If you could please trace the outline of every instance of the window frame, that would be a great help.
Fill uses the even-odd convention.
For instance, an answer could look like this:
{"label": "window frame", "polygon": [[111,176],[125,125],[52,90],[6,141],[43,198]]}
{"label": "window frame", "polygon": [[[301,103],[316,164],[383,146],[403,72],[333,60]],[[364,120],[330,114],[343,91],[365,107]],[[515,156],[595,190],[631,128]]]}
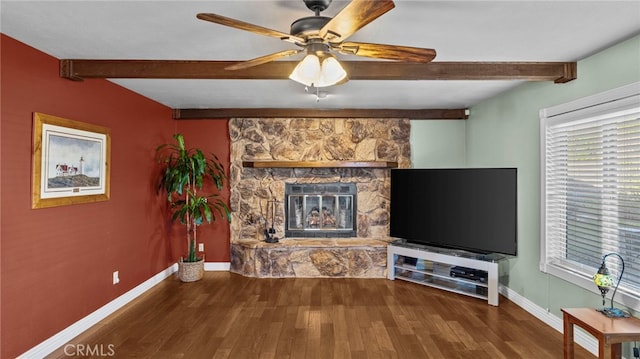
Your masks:
{"label": "window frame", "polygon": [[[628,85],[558,105],[542,109],[539,113],[540,121],[540,240],[540,271],[568,281],[596,294],[601,295],[591,277],[596,273],[597,268],[580,267],[564,262],[557,263],[547,260],[547,239],[548,231],[546,210],[547,206],[546,200],[547,168],[546,154],[547,146],[546,130],[549,126],[561,123],[573,122],[600,114],[612,113],[630,106],[637,106],[640,102],[640,82],[635,82]],[[640,293],[621,287],[617,290],[616,301],[631,309],[640,310]],[[609,293],[607,300],[611,298]]]}

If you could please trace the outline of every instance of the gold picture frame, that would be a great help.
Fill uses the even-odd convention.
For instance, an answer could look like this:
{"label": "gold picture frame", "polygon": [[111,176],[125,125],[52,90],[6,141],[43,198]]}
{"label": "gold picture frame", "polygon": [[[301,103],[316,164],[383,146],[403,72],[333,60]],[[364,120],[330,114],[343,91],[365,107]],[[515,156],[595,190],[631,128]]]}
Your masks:
{"label": "gold picture frame", "polygon": [[32,196],[32,208],[42,208],[103,201],[110,200],[110,130],[105,127],[80,122],[36,112],[33,117],[34,121],[32,160],[33,185]]}

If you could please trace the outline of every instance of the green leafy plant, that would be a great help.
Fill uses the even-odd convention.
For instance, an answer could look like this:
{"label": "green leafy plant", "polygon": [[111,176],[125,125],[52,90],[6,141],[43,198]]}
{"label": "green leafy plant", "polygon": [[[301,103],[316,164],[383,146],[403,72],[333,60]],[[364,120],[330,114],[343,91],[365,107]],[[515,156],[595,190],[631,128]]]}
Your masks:
{"label": "green leafy plant", "polygon": [[231,214],[227,205],[221,198],[219,193],[204,195],[198,193],[206,183],[212,183],[218,191],[222,190],[226,177],[222,163],[214,153],[207,158],[199,148],[186,148],[183,135],[174,133],[176,143],[159,145],[156,151],[158,161],[163,168],[158,186],[159,191],[164,190],[173,213],[172,220],[178,220],[186,226],[186,232],[188,252],[184,262],[195,262],[199,260],[196,250],[197,236],[197,228],[204,223],[216,222],[217,216],[231,222]]}

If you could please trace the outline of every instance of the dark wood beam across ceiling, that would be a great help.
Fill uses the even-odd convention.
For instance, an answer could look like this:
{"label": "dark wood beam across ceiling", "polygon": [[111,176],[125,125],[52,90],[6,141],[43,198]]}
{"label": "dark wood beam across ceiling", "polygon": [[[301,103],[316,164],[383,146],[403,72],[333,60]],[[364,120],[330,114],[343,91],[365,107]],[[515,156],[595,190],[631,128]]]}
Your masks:
{"label": "dark wood beam across ceiling", "polygon": [[[577,74],[575,62],[450,62],[408,63],[385,61],[341,61],[351,80],[511,80],[567,82],[575,79]],[[298,61],[276,61],[245,69],[230,71],[223,68],[238,62],[232,61],[145,60],[100,60],[64,59],[60,62],[60,77],[78,81],[87,78],[138,78],[161,79],[245,79],[286,80]]]}
{"label": "dark wood beam across ceiling", "polygon": [[218,108],[216,109],[173,109],[173,118],[178,120],[199,119],[255,118],[287,118],[291,117],[302,118],[397,118],[420,119],[443,119],[447,120],[468,119],[468,109],[315,109],[293,108]]}

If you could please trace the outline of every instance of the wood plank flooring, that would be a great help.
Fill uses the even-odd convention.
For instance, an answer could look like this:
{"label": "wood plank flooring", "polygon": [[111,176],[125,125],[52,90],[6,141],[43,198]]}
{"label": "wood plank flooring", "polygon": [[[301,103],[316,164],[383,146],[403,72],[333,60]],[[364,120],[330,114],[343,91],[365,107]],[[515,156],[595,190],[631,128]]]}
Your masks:
{"label": "wood plank flooring", "polygon": [[[241,359],[294,358],[399,358],[466,358],[508,359],[519,358],[563,358],[562,335],[502,296],[499,307],[490,306],[484,301],[406,282],[381,279],[264,279],[248,278],[226,272],[207,272],[201,282],[184,284],[172,276],[72,341],[52,354],[50,358],[75,358],[99,357],[98,348],[116,358],[237,358]],[[576,358],[595,358],[591,354],[576,346]],[[93,349],[93,353],[77,353],[77,348]]]}

